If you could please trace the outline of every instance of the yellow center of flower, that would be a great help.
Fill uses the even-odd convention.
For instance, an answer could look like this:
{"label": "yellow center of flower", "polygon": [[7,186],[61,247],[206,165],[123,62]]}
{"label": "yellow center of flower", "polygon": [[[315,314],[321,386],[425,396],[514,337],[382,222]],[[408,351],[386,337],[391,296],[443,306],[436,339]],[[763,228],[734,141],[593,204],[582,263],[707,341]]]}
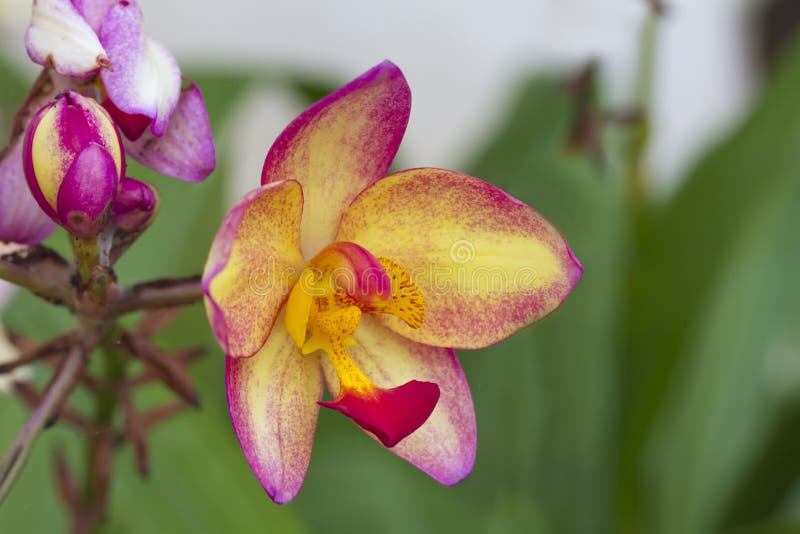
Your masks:
{"label": "yellow center of flower", "polygon": [[[355,269],[330,249],[336,245],[325,249],[310,262],[291,291],[287,302],[285,323],[289,333],[304,355],[320,350],[327,354],[339,379],[341,392],[348,392],[363,396],[371,396],[375,391],[375,387],[353,362],[344,348],[356,343],[350,336],[357,330],[363,313],[383,313],[397,316],[412,328],[418,328],[422,325],[425,314],[425,304],[420,290],[405,270],[394,261],[384,258],[374,258],[378,272],[368,269]],[[370,284],[370,276],[373,289],[376,281],[388,281],[391,286],[390,292],[358,292]]]}

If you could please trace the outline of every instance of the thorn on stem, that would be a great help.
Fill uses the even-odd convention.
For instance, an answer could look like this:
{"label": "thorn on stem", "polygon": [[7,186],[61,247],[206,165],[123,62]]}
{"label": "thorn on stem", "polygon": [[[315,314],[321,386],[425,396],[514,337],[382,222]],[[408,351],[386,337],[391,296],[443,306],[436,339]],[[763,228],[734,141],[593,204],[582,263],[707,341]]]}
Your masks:
{"label": "thorn on stem", "polygon": [[[54,425],[60,418],[78,429],[86,433],[91,433],[93,430],[93,425],[84,417],[67,406],[66,401],[62,405],[59,410],[52,414],[50,418],[44,423],[44,428],[48,428]],[[16,382],[14,386],[15,391],[28,406],[35,409],[43,400],[43,394],[30,384],[23,382]]]}
{"label": "thorn on stem", "polygon": [[80,496],[79,491],[66,460],[64,452],[62,448],[57,448],[54,453],[54,470],[55,482],[58,494],[65,505],[72,514],[76,513],[80,506]]}
{"label": "thorn on stem", "polygon": [[180,307],[165,308],[152,310],[145,313],[135,329],[135,334],[143,338],[149,339],[171,325],[184,309]]}
{"label": "thorn on stem", "polygon": [[142,478],[145,479],[149,477],[149,458],[146,440],[146,433],[140,417],[136,411],[130,389],[126,387],[121,394],[125,397],[123,401],[125,416],[125,439],[130,442],[133,448],[137,470]]}
{"label": "thorn on stem", "polygon": [[199,407],[199,400],[193,384],[184,366],[183,362],[163,352],[148,340],[127,331],[122,338],[125,347],[131,354],[139,359],[147,366],[148,370],[158,376],[164,384],[186,401],[190,405],[196,408]]}
{"label": "thorn on stem", "polygon": [[[67,352],[72,348],[76,341],[76,335],[74,331],[70,331],[42,344],[30,346],[19,355],[16,360],[0,364],[0,374],[8,373],[21,366],[30,364],[40,359],[46,358]],[[28,345],[27,341],[23,341],[23,345]],[[17,341],[24,338],[17,336]]]}
{"label": "thorn on stem", "polygon": [[148,430],[163,421],[184,411],[187,406],[187,404],[181,401],[176,401],[159,407],[158,407],[144,413],[141,417],[143,427]]}

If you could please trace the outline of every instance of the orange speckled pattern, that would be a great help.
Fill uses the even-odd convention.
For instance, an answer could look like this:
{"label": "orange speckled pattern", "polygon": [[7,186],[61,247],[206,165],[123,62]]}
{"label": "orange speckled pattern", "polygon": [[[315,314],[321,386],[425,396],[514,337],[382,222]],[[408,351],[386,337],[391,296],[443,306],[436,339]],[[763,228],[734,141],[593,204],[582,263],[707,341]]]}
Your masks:
{"label": "orange speckled pattern", "polygon": [[216,237],[204,272],[203,281],[208,315],[216,336],[230,357],[248,357],[258,351],[264,343],[287,295],[303,268],[303,261],[299,248],[299,229],[303,206],[303,197],[300,185],[293,180],[263,186],[247,195],[228,215]]}
{"label": "orange speckled pattern", "polygon": [[262,172],[262,184],[291,178],[302,183],[305,196],[305,213],[302,223],[302,249],[305,257],[310,259],[325,246],[332,242],[341,212],[364,187],[385,176],[396,153],[406,128],[410,111],[410,90],[402,73],[394,64],[384,62],[312,106],[291,123],[278,138],[268,153]]}
{"label": "orange speckled pattern", "polygon": [[381,318],[387,326],[410,339],[434,346],[462,348],[480,348],[497,342],[553,311],[568,295],[582,274],[581,266],[556,228],[533,209],[488,183],[453,171],[438,169],[413,169],[392,175],[374,184],[359,195],[344,213],[336,239],[356,242],[379,257],[388,257],[404,267],[422,292],[426,307],[425,322],[416,330],[394,317]]}
{"label": "orange speckled pattern", "polygon": [[230,413],[233,425],[249,465],[269,496],[277,503],[282,504],[292,500],[302,486],[309,463],[319,409],[317,404],[322,394],[322,376],[317,359],[303,356],[284,328],[282,320],[277,320],[267,343],[253,358],[227,358],[226,386]]}

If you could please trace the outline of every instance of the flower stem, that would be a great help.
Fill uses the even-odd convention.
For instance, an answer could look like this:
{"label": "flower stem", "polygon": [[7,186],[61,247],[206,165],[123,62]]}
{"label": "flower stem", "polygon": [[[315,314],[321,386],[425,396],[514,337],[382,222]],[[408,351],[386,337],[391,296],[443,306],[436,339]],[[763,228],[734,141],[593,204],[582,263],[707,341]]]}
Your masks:
{"label": "flower stem", "polygon": [[158,280],[135,285],[123,291],[120,295],[110,311],[110,315],[115,316],[123,315],[132,311],[185,306],[202,300],[203,296],[200,276],[194,276],[186,278]]}
{"label": "flower stem", "polygon": [[633,128],[627,171],[627,183],[628,199],[637,219],[645,209],[648,197],[646,158],[651,132],[650,116],[651,112],[652,90],[657,49],[657,34],[659,18],[658,13],[654,12],[649,14],[641,30],[639,58],[635,94],[635,107],[640,110],[640,119]]}
{"label": "flower stem", "polygon": [[64,360],[62,365],[54,375],[40,404],[32,413],[7,450],[0,465],[0,503],[4,500],[25,462],[34,442],[42,430],[53,418],[58,412],[60,407],[75,385],[78,377],[86,363],[85,350],[81,345],[75,345]]}
{"label": "flower stem", "polygon": [[104,371],[95,394],[95,407],[94,432],[87,436],[83,507],[73,518],[73,532],[88,532],[98,528],[104,520],[106,515],[112,467],[112,457],[116,439],[116,432],[114,426],[114,417],[118,406],[119,390],[126,376],[127,358],[118,347],[121,334],[117,328],[112,328],[103,341],[103,349]]}
{"label": "flower stem", "polygon": [[72,288],[70,283],[71,273],[70,267],[66,260],[49,248],[42,246],[30,246],[5,255],[0,255],[0,278],[27,289],[36,295],[52,303],[66,306],[72,309]]}
{"label": "flower stem", "polygon": [[81,287],[90,284],[93,267],[99,265],[100,253],[99,241],[97,237],[85,238],[72,235],[71,242],[74,253],[80,283]]}

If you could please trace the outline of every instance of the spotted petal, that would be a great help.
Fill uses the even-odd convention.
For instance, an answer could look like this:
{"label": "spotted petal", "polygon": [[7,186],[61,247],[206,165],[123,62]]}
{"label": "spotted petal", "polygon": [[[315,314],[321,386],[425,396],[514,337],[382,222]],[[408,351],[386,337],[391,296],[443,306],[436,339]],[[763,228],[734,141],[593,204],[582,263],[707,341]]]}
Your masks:
{"label": "spotted petal", "polygon": [[92,28],[69,0],[34,0],[31,23],[26,32],[25,39],[26,49],[31,60],[43,66],[51,66],[60,74],[73,77],[89,77],[102,67],[109,65],[106,51]]}
{"label": "spotted petal", "polygon": [[395,317],[385,316],[381,318],[388,327],[415,341],[442,347],[477,348],[496,343],[551,312],[566,298],[581,276],[583,269],[556,228],[533,209],[486,182],[452,171],[428,168],[403,171],[377,182],[360,194],[344,213],[336,240],[357,242],[376,256],[390,258],[407,271],[423,293],[427,314],[420,329],[412,329]]}
{"label": "spotted petal", "polygon": [[305,216],[302,222],[302,249],[306,258],[311,258],[326,245],[332,242],[336,227],[343,210],[362,189],[385,175],[395,155],[406,128],[410,111],[410,91],[402,72],[387,60],[312,106],[291,123],[278,138],[268,153],[262,173],[262,184],[287,179],[296,179],[302,184],[305,194]]}
{"label": "spotted petal", "polygon": [[[387,329],[371,316],[363,316],[361,324],[353,336],[356,344],[347,349],[354,362],[376,386],[388,389],[413,380],[430,382],[438,385],[440,392],[439,400],[431,415],[421,427],[389,450],[408,461],[442,484],[453,485],[464,479],[472,471],[476,450],[476,424],[473,404],[468,384],[452,349],[432,347],[413,342]],[[338,396],[339,388],[338,380],[330,365],[324,366],[326,380],[333,396]]]}
{"label": "spotted petal", "polygon": [[209,176],[216,166],[216,154],[210,125],[203,97],[198,87],[192,82],[187,88],[183,89],[176,109],[163,136],[157,137],[151,132],[145,132],[133,142],[127,139],[123,140],[127,155],[159,173],[190,182],[198,182]]}
{"label": "spotted petal", "polygon": [[317,403],[322,393],[322,375],[317,359],[302,355],[279,320],[269,339],[259,352],[251,358],[227,358],[226,386],[231,418],[243,451],[250,467],[270,497],[279,505],[291,501],[301,489],[308,467],[319,409]]}
{"label": "spotted petal", "polygon": [[0,241],[14,242],[26,244],[38,244],[49,236],[54,230],[56,226],[49,216],[42,211],[31,193],[25,178],[22,154],[24,134],[19,136],[4,154],[0,155]]}
{"label": "spotted petal", "polygon": [[107,52],[113,68],[101,70],[101,78],[109,96],[119,110],[131,115],[141,114],[152,119],[151,130],[155,136],[161,136],[166,130],[170,118],[178,102],[181,91],[181,75],[176,61],[167,49],[147,36],[143,31],[142,12],[134,0],[114,4],[108,12],[100,29],[100,41]]}
{"label": "spotted petal", "polygon": [[203,277],[203,287],[210,324],[224,350],[232,358],[252,356],[263,346],[289,290],[304,266],[299,248],[299,230],[304,198],[300,185],[293,180],[265,185],[249,193],[227,215],[213,242]]}

